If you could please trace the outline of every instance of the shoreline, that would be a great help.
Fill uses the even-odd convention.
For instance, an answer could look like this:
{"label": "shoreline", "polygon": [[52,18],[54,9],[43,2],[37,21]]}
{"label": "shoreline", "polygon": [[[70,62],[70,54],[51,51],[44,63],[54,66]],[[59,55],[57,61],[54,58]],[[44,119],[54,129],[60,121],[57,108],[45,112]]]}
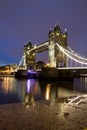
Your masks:
{"label": "shoreline", "polygon": [[[48,101],[43,100],[41,101],[35,101],[35,103],[34,105],[30,105],[26,106],[25,105],[24,103],[18,103],[4,104],[0,105],[0,130],[47,130],[45,129],[54,130],[87,130],[87,96],[83,96],[85,97],[79,97],[75,100],[71,101],[68,102],[70,103],[58,103],[50,104],[50,102]],[[79,100],[79,101],[77,100],[78,98]]]}
{"label": "shoreline", "polygon": [[12,74],[0,74],[0,77],[16,77]]}

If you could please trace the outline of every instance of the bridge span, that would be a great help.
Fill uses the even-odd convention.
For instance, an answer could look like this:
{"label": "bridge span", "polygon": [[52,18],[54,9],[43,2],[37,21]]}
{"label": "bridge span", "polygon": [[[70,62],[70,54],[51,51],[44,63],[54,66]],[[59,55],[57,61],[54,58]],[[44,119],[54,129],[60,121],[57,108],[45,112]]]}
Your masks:
{"label": "bridge span", "polygon": [[33,53],[38,53],[48,50],[48,46],[49,42],[47,41],[38,45],[34,45],[34,47],[30,49],[28,49],[26,50],[26,54],[31,54],[29,53],[35,54]]}
{"label": "bridge span", "polygon": [[[53,30],[49,30],[48,35],[48,39],[47,41],[42,43],[38,45],[34,45],[30,42],[29,42],[25,45],[24,46],[24,53],[20,62],[15,71],[16,73],[19,69],[20,71],[20,66],[22,66],[24,72],[25,71],[32,70],[36,70],[36,60],[35,62],[36,54],[47,50],[48,50],[48,59],[49,67],[45,68],[42,69],[43,74],[42,75],[43,77],[47,77],[47,75],[56,77],[67,78],[71,77],[72,78],[76,76],[80,76],[85,75],[87,74],[87,58],[86,58],[83,56],[82,56],[69,47],[68,43],[67,42],[67,31],[65,28],[64,34],[61,30],[59,25],[55,25],[54,29]],[[75,63],[75,67],[74,65]]]}

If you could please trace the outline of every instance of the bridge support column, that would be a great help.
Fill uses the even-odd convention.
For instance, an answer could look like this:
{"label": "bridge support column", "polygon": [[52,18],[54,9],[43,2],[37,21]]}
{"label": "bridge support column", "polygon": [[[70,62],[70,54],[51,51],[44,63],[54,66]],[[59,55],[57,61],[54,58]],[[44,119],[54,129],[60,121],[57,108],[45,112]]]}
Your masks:
{"label": "bridge support column", "polygon": [[29,42],[25,45],[24,46],[24,64],[27,70],[32,69],[34,69],[35,61],[35,53],[29,51],[34,48],[35,47],[33,47],[31,42]]}
{"label": "bridge support column", "polygon": [[26,71],[27,67],[26,60],[26,55],[24,51],[24,59],[23,57],[24,61],[23,59],[23,65]]}
{"label": "bridge support column", "polygon": [[63,48],[67,48],[67,32],[66,28],[64,33],[62,33],[62,32],[59,25],[55,25],[54,29],[53,30],[49,30],[48,36],[49,40],[49,66],[52,67],[66,67],[67,62],[67,58],[65,54],[64,56],[64,53],[60,51],[57,47],[56,43],[60,44],[58,45],[65,47]]}

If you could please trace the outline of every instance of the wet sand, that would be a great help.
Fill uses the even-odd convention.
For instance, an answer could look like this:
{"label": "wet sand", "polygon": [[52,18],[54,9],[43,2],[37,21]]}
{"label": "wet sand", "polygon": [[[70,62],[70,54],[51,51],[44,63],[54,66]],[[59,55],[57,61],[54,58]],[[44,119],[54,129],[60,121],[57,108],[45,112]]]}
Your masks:
{"label": "wet sand", "polygon": [[28,105],[30,106],[25,106],[25,104],[20,103],[8,104],[4,105],[0,105],[0,130],[87,130],[87,96],[83,96],[81,97],[73,98],[75,99],[70,99],[68,103],[57,102],[52,104],[48,101],[41,101],[35,102],[34,106],[31,104]]}

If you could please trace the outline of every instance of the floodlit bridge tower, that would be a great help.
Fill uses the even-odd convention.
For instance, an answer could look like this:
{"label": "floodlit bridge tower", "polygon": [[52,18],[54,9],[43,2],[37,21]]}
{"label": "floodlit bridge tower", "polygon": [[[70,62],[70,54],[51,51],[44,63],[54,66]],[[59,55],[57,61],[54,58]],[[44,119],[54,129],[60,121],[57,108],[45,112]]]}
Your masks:
{"label": "floodlit bridge tower", "polygon": [[62,52],[57,48],[56,43],[60,44],[62,47],[67,48],[67,32],[66,28],[64,33],[62,33],[60,28],[59,25],[55,25],[54,30],[49,30],[48,36],[49,42],[49,66],[52,67],[66,67],[67,65],[67,57],[62,53],[64,52]]}
{"label": "floodlit bridge tower", "polygon": [[31,42],[29,42],[25,45],[24,46],[24,65],[27,70],[32,69],[34,68],[35,62],[35,53],[31,51],[28,50],[30,50],[34,48],[35,47],[33,47]]}
{"label": "floodlit bridge tower", "polygon": [[66,67],[67,65],[67,57],[58,47],[56,43],[58,43],[58,44],[66,49],[67,49],[67,33],[66,29],[64,33],[62,33],[62,32],[59,26],[60,25],[55,25],[54,29],[53,30],[49,30],[48,35],[48,41],[43,43],[44,44],[37,45],[36,47],[31,44],[33,43],[29,42],[25,45],[24,46],[24,62],[23,67],[24,65],[26,70],[33,69],[34,69],[35,65],[35,58],[36,54],[46,50],[48,50],[49,68],[50,67]]}

